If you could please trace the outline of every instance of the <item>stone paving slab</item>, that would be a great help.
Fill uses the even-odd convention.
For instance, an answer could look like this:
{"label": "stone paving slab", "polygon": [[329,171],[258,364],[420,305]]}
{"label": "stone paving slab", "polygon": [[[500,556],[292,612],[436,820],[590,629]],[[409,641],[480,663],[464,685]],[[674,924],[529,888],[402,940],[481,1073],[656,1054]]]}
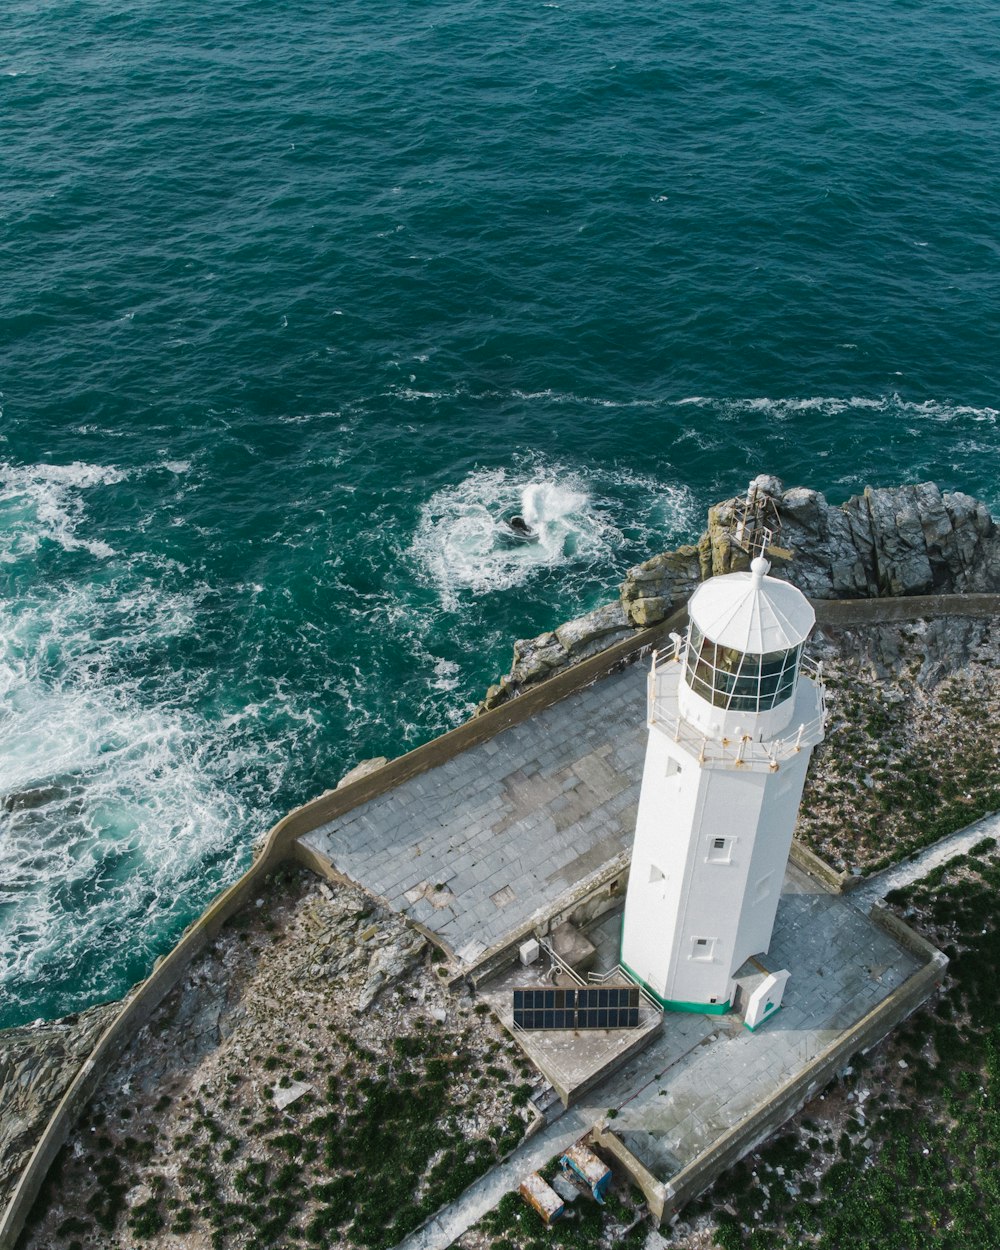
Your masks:
{"label": "stone paving slab", "polygon": [[[631,849],[646,740],[646,665],[638,664],[566,698],[497,736],[402,784],[304,836],[303,842],[328,860],[340,872],[439,936],[468,965],[539,916],[557,911],[559,899],[588,876]],[[427,884],[448,889],[455,895],[447,907],[435,908],[423,895]]]}

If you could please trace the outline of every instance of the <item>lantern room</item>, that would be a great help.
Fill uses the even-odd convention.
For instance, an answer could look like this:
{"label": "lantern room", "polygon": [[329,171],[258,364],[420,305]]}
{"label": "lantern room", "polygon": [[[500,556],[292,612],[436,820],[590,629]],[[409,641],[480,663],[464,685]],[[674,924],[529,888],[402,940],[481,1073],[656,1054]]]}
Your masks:
{"label": "lantern room", "polygon": [[795,586],[767,575],[771,566],[764,557],[756,557],[749,572],[711,579],[701,585],[689,603],[690,625],[685,649],[683,672],[678,692],[679,710],[686,719],[710,736],[768,738],[788,727],[793,714],[795,690],[803,644],[815,621],[815,614],[807,599]]}

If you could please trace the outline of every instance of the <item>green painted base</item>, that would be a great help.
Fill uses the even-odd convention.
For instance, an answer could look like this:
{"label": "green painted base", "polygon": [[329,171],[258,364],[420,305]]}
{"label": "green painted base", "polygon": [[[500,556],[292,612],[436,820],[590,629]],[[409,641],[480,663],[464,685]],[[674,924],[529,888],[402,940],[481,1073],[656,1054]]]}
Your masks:
{"label": "green painted base", "polygon": [[698,1003],[675,1000],[664,999],[622,960],[621,966],[661,1007],[665,1010],[700,1014],[719,1015],[727,1013],[730,1009],[730,1003],[726,1001],[719,1003]]}

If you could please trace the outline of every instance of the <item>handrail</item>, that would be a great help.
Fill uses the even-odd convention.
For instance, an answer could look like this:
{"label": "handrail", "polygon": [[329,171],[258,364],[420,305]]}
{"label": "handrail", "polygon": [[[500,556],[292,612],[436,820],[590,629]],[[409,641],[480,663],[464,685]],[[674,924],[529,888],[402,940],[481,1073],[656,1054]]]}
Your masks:
{"label": "handrail", "polygon": [[822,663],[803,658],[799,669],[814,682],[819,698],[819,712],[814,718],[797,726],[793,737],[763,741],[745,733],[739,739],[715,738],[700,732],[677,711],[676,687],[669,695],[660,692],[662,672],[669,664],[680,663],[683,641],[675,635],[666,649],[653,651],[648,683],[648,724],[660,726],[697,758],[700,765],[776,769],[781,761],[789,759],[803,749],[803,739],[810,746],[822,735],[826,720],[825,686],[823,680]]}
{"label": "handrail", "polygon": [[619,977],[629,982],[637,988],[645,1002],[659,1014],[663,1014],[663,1005],[656,1001],[637,978],[632,974],[620,963],[603,973],[588,973],[588,982],[599,985],[604,984],[613,977]]}
{"label": "handrail", "polygon": [[577,985],[582,987],[586,984],[576,971],[558,956],[545,938],[537,938],[539,944],[545,951],[553,963],[560,968],[561,971],[575,981]]}

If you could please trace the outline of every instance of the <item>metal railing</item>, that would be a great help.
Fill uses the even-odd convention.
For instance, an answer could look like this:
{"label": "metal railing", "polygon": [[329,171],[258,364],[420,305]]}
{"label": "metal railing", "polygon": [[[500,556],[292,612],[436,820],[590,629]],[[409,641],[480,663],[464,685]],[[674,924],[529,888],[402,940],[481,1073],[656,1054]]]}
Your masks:
{"label": "metal railing", "polygon": [[641,983],[620,963],[603,973],[588,973],[588,981],[592,984],[601,985],[613,978],[619,978],[638,988],[641,999],[657,1013],[662,1015],[664,1010],[661,1004],[657,1002]]}
{"label": "metal railing", "polygon": [[776,770],[782,761],[791,758],[806,745],[811,745],[822,735],[826,719],[825,690],[821,664],[802,657],[799,672],[813,680],[819,697],[819,713],[808,722],[800,723],[791,737],[763,740],[744,733],[738,738],[714,738],[703,733],[678,713],[677,687],[682,676],[678,673],[668,692],[664,689],[668,675],[664,670],[670,665],[682,663],[684,640],[672,634],[670,645],[662,650],[654,651],[648,679],[648,723],[662,728],[705,766],[721,766]]}
{"label": "metal railing", "polygon": [[586,984],[573,968],[560,958],[545,938],[536,938],[540,946],[546,953],[554,966],[558,967],[560,970],[579,986],[583,987]]}

